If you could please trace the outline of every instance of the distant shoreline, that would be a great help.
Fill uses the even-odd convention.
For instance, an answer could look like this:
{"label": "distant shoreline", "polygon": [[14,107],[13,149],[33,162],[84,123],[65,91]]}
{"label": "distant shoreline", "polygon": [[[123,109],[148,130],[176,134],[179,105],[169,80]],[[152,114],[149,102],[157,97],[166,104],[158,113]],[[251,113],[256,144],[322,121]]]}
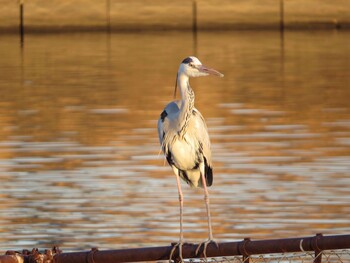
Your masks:
{"label": "distant shoreline", "polygon": [[230,30],[278,30],[282,29],[289,30],[317,30],[350,29],[350,0],[291,1],[283,0],[253,0],[241,1],[219,0],[184,0],[180,1],[148,0],[118,1],[108,0],[104,1],[82,0],[50,1],[40,0],[23,2],[6,0],[6,4],[0,5],[0,32],[17,33],[22,20],[25,33],[53,33],[76,32],[124,32],[147,31],[192,31],[197,29],[201,31]]}
{"label": "distant shoreline", "polygon": [[[193,31],[193,28],[189,26],[157,25],[127,25],[113,26],[110,28],[106,25],[83,25],[45,26],[34,26],[30,25],[24,27],[26,34],[55,33],[103,32],[109,32],[113,33],[124,32],[133,32],[156,31]],[[280,24],[212,24],[210,25],[202,25],[198,27],[197,31],[232,31],[249,30],[253,31],[268,30],[280,30]],[[350,23],[319,22],[306,23],[300,22],[298,23],[290,23],[284,25],[284,30],[337,30],[350,30]],[[0,33],[11,33],[15,34],[19,32],[19,26],[13,26],[1,27],[0,25]]]}

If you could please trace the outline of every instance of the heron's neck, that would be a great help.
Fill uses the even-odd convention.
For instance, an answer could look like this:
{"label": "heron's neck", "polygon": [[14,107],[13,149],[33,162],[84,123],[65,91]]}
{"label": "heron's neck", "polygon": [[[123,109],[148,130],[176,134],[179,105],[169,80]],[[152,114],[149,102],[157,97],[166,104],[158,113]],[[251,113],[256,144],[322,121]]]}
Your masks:
{"label": "heron's neck", "polygon": [[181,96],[181,105],[178,118],[179,118],[179,135],[184,134],[187,128],[190,117],[192,115],[192,111],[194,107],[195,96],[193,91],[189,84],[189,77],[183,74],[179,74],[178,77],[178,85],[180,90]]}

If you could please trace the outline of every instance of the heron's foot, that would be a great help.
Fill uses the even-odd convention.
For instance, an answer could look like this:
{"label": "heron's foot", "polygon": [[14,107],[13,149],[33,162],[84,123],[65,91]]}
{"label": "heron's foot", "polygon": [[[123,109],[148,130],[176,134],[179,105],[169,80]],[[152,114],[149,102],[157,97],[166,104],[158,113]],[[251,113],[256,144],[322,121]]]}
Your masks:
{"label": "heron's foot", "polygon": [[[207,248],[207,247],[210,243],[214,243],[217,248],[219,248],[219,247],[218,243],[214,240],[213,239],[209,239],[205,241],[200,243],[197,248],[195,253],[196,253],[197,257],[201,251],[202,252],[204,256],[205,262],[207,258],[206,252]],[[203,247],[203,250],[201,250],[201,247]]]}
{"label": "heron's foot", "polygon": [[185,244],[181,241],[178,243],[173,243],[171,244],[173,247],[170,253],[169,262],[170,263],[172,263],[172,259],[175,252],[178,247],[179,253],[179,258],[174,260],[176,262],[181,262],[181,263],[185,261],[183,261],[182,252],[182,246]]}
{"label": "heron's foot", "polygon": [[173,247],[170,253],[169,263],[171,263],[176,250],[177,249],[179,250],[178,257],[179,258],[175,258],[174,262],[184,262],[182,255],[182,247],[188,245],[194,245],[193,243],[185,242],[179,241],[181,242],[175,243],[171,243],[171,244]]}

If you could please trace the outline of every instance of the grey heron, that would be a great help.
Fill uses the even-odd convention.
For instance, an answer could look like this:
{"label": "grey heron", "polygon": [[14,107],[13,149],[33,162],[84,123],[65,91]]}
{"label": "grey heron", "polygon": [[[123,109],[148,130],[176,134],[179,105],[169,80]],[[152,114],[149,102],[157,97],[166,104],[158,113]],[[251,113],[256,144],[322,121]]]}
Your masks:
{"label": "grey heron", "polygon": [[209,236],[207,241],[203,242],[198,246],[197,253],[202,245],[205,258],[207,245],[211,242],[215,242],[213,239],[209,203],[208,187],[212,185],[213,179],[213,171],[209,136],[206,124],[204,119],[200,112],[194,107],[195,95],[189,84],[189,78],[211,75],[223,77],[223,74],[215,70],[202,65],[198,58],[191,56],[184,59],[179,67],[176,80],[174,98],[176,93],[176,89],[179,88],[181,96],[181,100],[176,100],[169,103],[162,112],[158,121],[158,134],[162,150],[168,163],[175,173],[179,195],[180,211],[180,240],[173,248],[170,257],[170,261],[177,246],[182,261],[183,229],[183,196],[181,188],[180,178],[192,187],[200,187],[204,189],[204,198],[206,206]]}

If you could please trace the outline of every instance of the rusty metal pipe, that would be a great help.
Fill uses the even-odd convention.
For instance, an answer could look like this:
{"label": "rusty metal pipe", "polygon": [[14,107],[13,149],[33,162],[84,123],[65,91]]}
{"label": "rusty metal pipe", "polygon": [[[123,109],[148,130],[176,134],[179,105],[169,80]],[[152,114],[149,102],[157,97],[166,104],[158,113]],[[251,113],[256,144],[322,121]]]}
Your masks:
{"label": "rusty metal pipe", "polygon": [[[323,250],[344,249],[350,248],[350,235],[324,236],[319,234],[312,237],[264,240],[258,240],[254,241],[249,239],[237,242],[220,243],[218,248],[213,244],[208,244],[207,253],[207,257],[219,257],[236,256],[241,255],[246,257],[250,255],[258,255],[265,254],[282,253]],[[93,250],[89,252],[76,252],[57,254],[55,257],[55,262],[60,263],[98,263],[121,262],[132,262],[151,261],[168,260],[172,246],[166,246],[162,247],[154,247],[114,250],[107,250],[103,251]],[[195,254],[198,244],[187,244],[183,246],[183,258],[198,258],[204,256]]]}

